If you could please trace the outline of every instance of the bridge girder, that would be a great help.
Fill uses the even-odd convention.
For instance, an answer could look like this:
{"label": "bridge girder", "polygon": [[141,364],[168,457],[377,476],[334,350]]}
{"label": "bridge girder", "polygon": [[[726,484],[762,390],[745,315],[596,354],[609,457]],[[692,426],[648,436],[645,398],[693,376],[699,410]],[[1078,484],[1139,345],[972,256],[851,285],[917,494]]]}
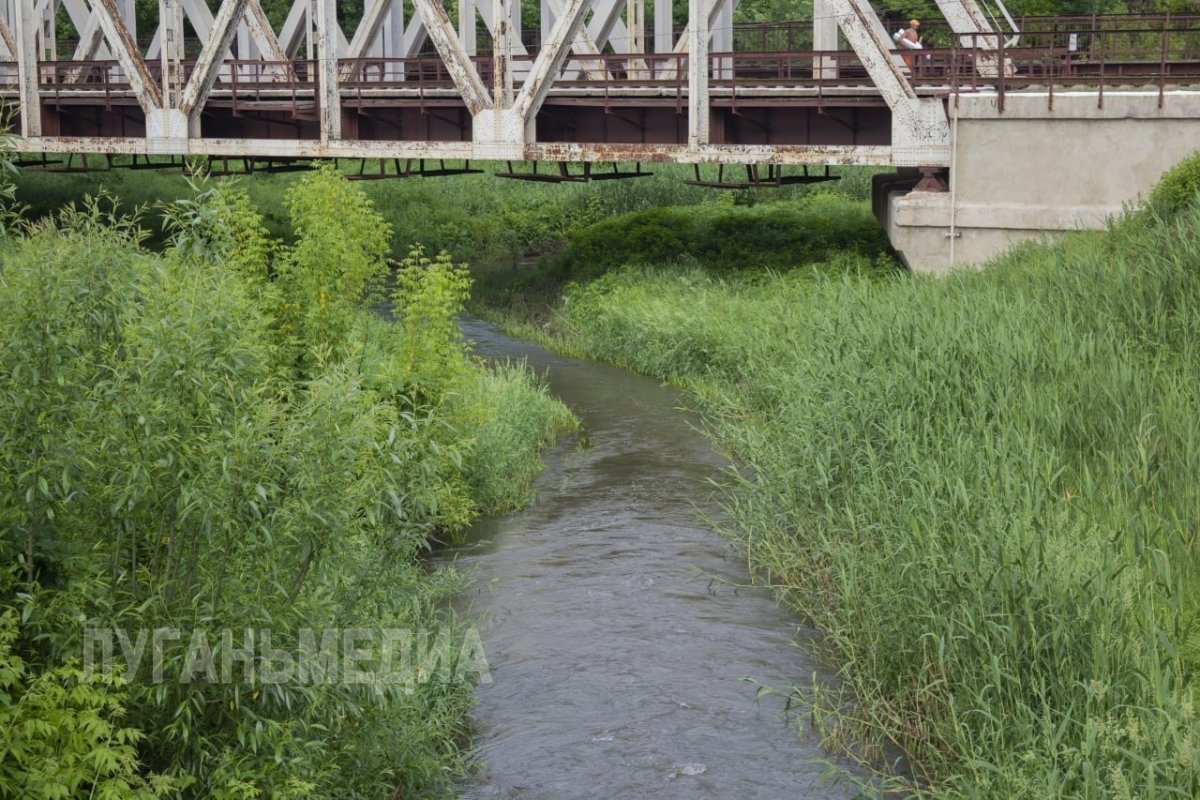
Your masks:
{"label": "bridge girder", "polygon": [[[604,52],[641,54],[646,48],[639,0],[542,0],[543,41],[532,61],[519,36],[519,4],[510,0],[460,0],[457,29],[438,0],[414,0],[414,15],[406,24],[402,0],[371,0],[349,40],[338,24],[335,0],[296,0],[278,34],[269,23],[258,0],[223,0],[215,16],[203,0],[160,0],[160,22],[145,54],[137,48],[132,29],[132,4],[123,0],[16,0],[15,31],[7,31],[0,19],[0,48],[17,62],[22,135],[30,145],[51,151],[82,146],[77,138],[43,136],[38,63],[55,49],[44,22],[63,6],[81,35],[73,60],[82,63],[63,78],[62,85],[79,85],[86,63],[106,54],[114,59],[146,119],[142,153],[226,152],[231,145],[202,138],[200,119],[215,87],[229,88],[246,71],[285,83],[299,80],[290,61],[302,53],[311,63],[309,80],[319,121],[316,143],[245,144],[256,151],[348,153],[377,152],[379,144],[343,141],[343,83],[352,79],[357,61],[371,56],[412,58],[426,42],[432,42],[471,119],[471,143],[429,141],[423,152],[432,155],[468,152],[474,158],[519,159],[540,154],[555,158],[570,150],[554,142],[538,145],[534,121],[556,81],[583,78],[613,80]],[[662,29],[671,0],[660,0],[656,12],[655,53],[675,55],[676,61],[654,68],[656,79],[675,81],[686,67],[687,145],[671,159],[704,162],[723,152],[730,163],[760,158],[778,163],[880,163],[880,145],[816,146],[811,159],[795,148],[768,145],[765,151],[711,141],[710,75],[725,59],[711,55],[732,50],[732,13],[737,0],[689,0],[689,23],[677,39]],[[887,34],[867,0],[815,0],[830,13],[892,112],[892,143],[887,160],[898,165],[940,166],[949,163],[949,132],[941,102],[916,94]],[[987,24],[971,0],[940,0],[956,33],[977,33]],[[493,64],[491,92],[473,61],[477,17],[499,45]],[[206,44],[195,67],[184,81],[182,38],[185,18]],[[650,73],[650,60],[624,60],[625,78]],[[812,71],[821,78],[836,74],[836,67],[817,60]],[[103,150],[115,152],[139,146],[106,139]],[[823,50],[834,46],[827,24],[817,42]],[[396,64],[388,77],[403,79],[404,64]],[[417,147],[395,142],[396,154]],[[157,61],[163,66],[156,77],[148,65]]]}

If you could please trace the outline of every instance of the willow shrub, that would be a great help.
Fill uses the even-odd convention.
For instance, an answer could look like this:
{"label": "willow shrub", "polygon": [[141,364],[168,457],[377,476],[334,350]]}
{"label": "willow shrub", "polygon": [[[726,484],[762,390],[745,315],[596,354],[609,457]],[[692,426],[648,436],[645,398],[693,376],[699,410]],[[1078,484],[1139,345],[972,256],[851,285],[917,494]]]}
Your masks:
{"label": "willow shrub", "polygon": [[569,346],[689,385],[705,400],[718,438],[741,464],[730,476],[728,507],[747,555],[796,608],[819,625],[848,697],[816,692],[816,721],[835,744],[896,746],[908,772],[891,780],[924,796],[949,798],[1200,797],[1200,712],[1195,691],[1200,659],[1200,610],[1196,536],[1200,491],[1200,204],[1193,190],[1191,203],[1166,221],[1133,220],[1105,234],[1080,234],[1052,246],[1027,244],[980,273],[876,281],[793,272],[767,280],[716,278],[707,272],[627,270],[573,291],[555,321]]}
{"label": "willow shrub", "polygon": [[[430,575],[416,560],[432,534],[460,526],[496,501],[494,485],[527,480],[538,449],[570,417],[519,369],[491,372],[467,362],[455,341],[461,364],[457,393],[414,395],[414,381],[401,355],[402,332],[365,312],[372,286],[388,268],[379,244],[386,225],[350,184],[327,169],[299,181],[288,201],[302,235],[291,248],[271,240],[243,196],[226,187],[213,190],[173,210],[174,245],[160,256],[142,251],[137,226],[115,219],[95,204],[0,243],[0,527],[6,559],[22,568],[3,605],[22,608],[19,632],[5,626],[3,663],[22,665],[0,696],[0,716],[20,720],[30,686],[65,686],[69,703],[84,703],[113,733],[100,753],[112,776],[143,792],[178,788],[188,797],[388,797],[436,792],[463,767],[463,719],[470,697],[469,675],[435,673],[414,686],[289,681],[274,683],[200,674],[187,681],[191,630],[220,631],[270,630],[272,650],[297,654],[301,629],[366,629],[440,630],[454,626],[439,610],[458,583],[452,573]],[[145,671],[99,685],[74,670],[85,629],[180,629],[183,638],[163,642],[164,683],[151,681]],[[523,420],[517,431],[524,470],[481,474],[500,463],[488,442],[502,409],[482,387],[499,386],[522,401],[502,408]],[[34,771],[39,755],[6,747],[0,758],[0,794],[21,793],[17,776]],[[41,708],[36,723],[51,744],[80,713],[48,694],[55,708]],[[54,795],[64,797],[104,796],[103,771]],[[254,668],[271,669],[260,649]]]}

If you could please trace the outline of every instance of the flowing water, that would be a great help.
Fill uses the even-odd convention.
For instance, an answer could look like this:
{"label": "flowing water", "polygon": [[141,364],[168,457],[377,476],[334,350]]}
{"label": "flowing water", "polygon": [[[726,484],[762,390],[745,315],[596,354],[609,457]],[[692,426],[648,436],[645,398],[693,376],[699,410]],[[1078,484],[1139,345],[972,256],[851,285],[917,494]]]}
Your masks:
{"label": "flowing water", "polygon": [[590,446],[564,445],[549,455],[536,502],[524,511],[479,522],[460,549],[448,553],[471,578],[460,609],[480,625],[493,683],[479,686],[474,714],[481,759],[478,781],[465,798],[721,798],[850,798],[858,795],[846,781],[830,784],[822,752],[794,715],[786,715],[781,695],[756,696],[759,685],[809,685],[818,668],[797,642],[810,636],[762,590],[747,588],[748,571],[702,518],[718,513],[708,481],[724,466],[690,416],[678,410],[680,395],[658,383],[621,370],[557,356],[506,337],[485,323],[467,320],[463,330],[483,357],[523,359],[548,378],[551,389],[583,420]]}

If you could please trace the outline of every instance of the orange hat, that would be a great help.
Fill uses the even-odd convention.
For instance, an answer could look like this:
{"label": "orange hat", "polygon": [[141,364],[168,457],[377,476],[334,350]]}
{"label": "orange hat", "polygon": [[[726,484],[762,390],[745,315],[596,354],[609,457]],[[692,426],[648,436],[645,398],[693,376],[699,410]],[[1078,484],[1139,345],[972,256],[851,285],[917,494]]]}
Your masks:
{"label": "orange hat", "polygon": [[917,19],[913,19],[911,20],[910,21],[910,26],[915,28],[920,26],[920,21]]}

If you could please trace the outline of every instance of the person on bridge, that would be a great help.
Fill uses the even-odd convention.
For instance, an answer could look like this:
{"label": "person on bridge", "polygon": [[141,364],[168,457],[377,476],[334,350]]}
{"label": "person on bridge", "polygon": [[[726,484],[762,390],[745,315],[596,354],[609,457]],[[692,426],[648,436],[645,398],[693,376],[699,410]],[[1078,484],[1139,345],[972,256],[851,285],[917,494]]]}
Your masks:
{"label": "person on bridge", "polygon": [[918,28],[920,27],[920,20],[915,18],[910,20],[910,26],[906,29],[900,32],[896,39],[896,41],[902,51],[902,57],[905,63],[911,70],[914,66],[915,58],[913,51],[923,49],[920,39]]}

